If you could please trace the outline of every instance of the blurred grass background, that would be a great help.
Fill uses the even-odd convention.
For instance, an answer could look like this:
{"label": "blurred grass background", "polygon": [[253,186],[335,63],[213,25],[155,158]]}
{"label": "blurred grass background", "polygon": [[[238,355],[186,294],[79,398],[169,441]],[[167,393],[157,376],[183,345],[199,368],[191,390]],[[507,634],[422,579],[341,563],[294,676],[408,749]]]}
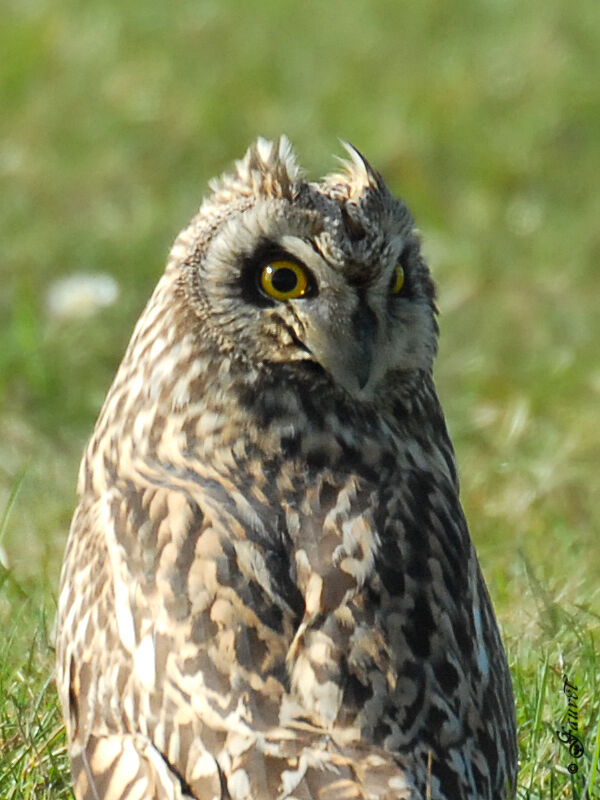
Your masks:
{"label": "blurred grass background", "polygon": [[[308,2],[181,0],[163,4],[134,0],[3,0],[0,33],[0,404],[0,675],[0,797],[69,798],[67,763],[53,685],[51,636],[60,564],[72,511],[79,457],[137,317],[161,272],[173,237],[197,209],[209,178],[227,168],[257,135],[288,134],[312,177],[329,171],[341,136],[357,145],[413,208],[439,289],[441,346],[435,374],[461,466],[463,501],[505,638],[515,685],[521,754],[519,798],[600,797],[597,769],[600,726],[600,521],[598,468],[600,459],[599,265],[600,257],[600,11],[596,0],[456,0],[407,4],[389,0]],[[56,279],[81,272],[105,273],[119,282],[119,301],[89,317],[59,319],[48,313],[47,292]],[[579,713],[586,753],[575,776],[566,772],[570,757],[554,735],[568,708],[561,692],[563,671],[581,688]]]}

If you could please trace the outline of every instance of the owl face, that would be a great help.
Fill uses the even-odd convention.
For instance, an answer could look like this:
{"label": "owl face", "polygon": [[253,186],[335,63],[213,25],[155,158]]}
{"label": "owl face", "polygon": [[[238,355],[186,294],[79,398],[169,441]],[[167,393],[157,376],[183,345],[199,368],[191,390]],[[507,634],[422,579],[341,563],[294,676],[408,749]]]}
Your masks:
{"label": "owl face", "polygon": [[372,400],[383,380],[392,373],[431,369],[437,338],[433,284],[422,257],[412,219],[404,204],[392,196],[381,178],[355,149],[347,145],[351,160],[343,163],[346,171],[313,183],[303,181],[286,139],[273,144],[260,139],[236,165],[236,172],[212,185],[213,192],[182,236],[189,253],[185,271],[192,299],[206,328],[202,333],[217,339],[220,348],[243,356],[257,366],[284,363],[334,382],[357,399]]}

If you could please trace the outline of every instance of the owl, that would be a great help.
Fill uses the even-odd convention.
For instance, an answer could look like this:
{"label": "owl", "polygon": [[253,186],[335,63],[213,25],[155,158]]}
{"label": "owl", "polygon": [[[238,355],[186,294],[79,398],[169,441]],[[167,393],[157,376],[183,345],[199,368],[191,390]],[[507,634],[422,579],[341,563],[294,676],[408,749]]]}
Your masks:
{"label": "owl", "polygon": [[58,612],[57,683],[64,712],[76,797],[86,800],[498,800],[512,796],[516,770],[515,718],[510,676],[496,621],[461,507],[454,454],[432,378],[438,330],[433,284],[409,210],[354,147],[336,173],[314,183],[304,179],[286,137],[272,143],[260,138],[228,174],[210,184],[210,194],[174,244],[165,271],[136,327],[84,455],[78,483],[79,498],[64,558]]}

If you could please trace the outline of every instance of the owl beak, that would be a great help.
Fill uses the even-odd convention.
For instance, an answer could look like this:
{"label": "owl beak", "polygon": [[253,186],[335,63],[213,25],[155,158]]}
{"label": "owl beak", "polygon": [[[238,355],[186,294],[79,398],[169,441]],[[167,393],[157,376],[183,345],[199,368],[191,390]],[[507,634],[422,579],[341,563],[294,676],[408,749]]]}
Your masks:
{"label": "owl beak", "polygon": [[377,316],[367,304],[361,304],[352,317],[352,325],[355,337],[356,347],[352,365],[359,384],[360,390],[364,388],[368,382],[375,352],[377,333]]}

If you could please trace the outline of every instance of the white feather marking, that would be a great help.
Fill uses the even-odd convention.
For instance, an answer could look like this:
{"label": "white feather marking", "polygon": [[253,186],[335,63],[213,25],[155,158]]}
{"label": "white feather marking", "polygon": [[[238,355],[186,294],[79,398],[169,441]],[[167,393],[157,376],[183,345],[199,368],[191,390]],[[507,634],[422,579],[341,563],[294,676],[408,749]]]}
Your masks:
{"label": "white feather marking", "polygon": [[[136,402],[144,387],[144,373],[141,369],[137,374],[132,377],[128,389],[127,396],[129,400],[125,408],[129,407]],[[119,399],[119,395],[116,393],[112,402],[116,405]]]}
{"label": "white feather marking", "polygon": [[353,166],[355,167],[357,171],[363,173],[365,177],[369,178],[369,171],[366,160],[358,150],[348,141],[341,139],[341,144],[349,155]]}
{"label": "white feather marking", "polygon": [[92,753],[90,760],[90,766],[94,772],[100,773],[108,769],[117,758],[121,755],[123,743],[121,737],[117,736],[110,736],[99,739]]}
{"label": "white feather marking", "polygon": [[148,356],[148,360],[151,362],[155,361],[158,357],[164,350],[167,345],[164,336],[160,336],[156,338],[151,347]]}
{"label": "white feather marking", "polygon": [[134,654],[134,666],[135,672],[144,687],[149,691],[153,687],[155,680],[155,652],[154,643],[151,635],[146,635],[137,647]]}
{"label": "white feather marking", "polygon": [[140,411],[136,417],[132,431],[133,439],[137,442],[144,442],[148,435],[152,424],[152,417],[147,413]]}
{"label": "white feather marking", "polygon": [[277,800],[283,800],[290,797],[291,792],[296,789],[305,775],[308,765],[302,756],[299,760],[298,770],[286,770],[281,773],[281,781],[282,791],[278,796]]}
{"label": "white feather marking", "polygon": [[279,142],[279,158],[284,163],[290,179],[295,180],[300,176],[301,171],[298,165],[294,151],[290,141],[286,135],[281,135]]}
{"label": "white feather marking", "polygon": [[308,584],[305,591],[305,604],[306,614],[312,617],[317,615],[321,610],[321,599],[323,587],[323,580],[321,576],[314,572],[312,572],[308,581]]}
{"label": "white feather marking", "polygon": [[251,796],[249,779],[247,774],[243,769],[238,769],[230,776],[227,782],[227,788],[232,800],[250,800]]}
{"label": "white feather marking", "polygon": [[200,362],[196,361],[188,367],[185,373],[175,384],[172,391],[172,399],[171,401],[173,410],[181,410],[189,404],[190,400],[190,383],[199,376],[202,370],[202,366]]}
{"label": "white feather marking", "polygon": [[123,644],[128,650],[132,651],[135,645],[135,633],[133,619],[129,605],[126,587],[119,583],[115,582],[116,596],[116,609],[117,625],[120,638]]}
{"label": "white feather marking", "polygon": [[197,780],[204,777],[213,775],[216,771],[216,767],[215,760],[209,752],[204,751],[195,763],[191,772],[190,777],[193,780]]}
{"label": "white feather marking", "polygon": [[262,161],[266,164],[270,161],[272,152],[273,152],[274,148],[273,142],[262,137],[258,137],[256,143],[256,150],[258,154]]}
{"label": "white feather marking", "polygon": [[107,541],[107,551],[110,559],[115,599],[115,607],[118,633],[122,643],[127,650],[133,652],[135,645],[135,627],[129,599],[129,585],[125,577],[125,566],[119,557],[121,546],[117,539],[110,507],[110,493],[103,495],[102,510]]}
{"label": "white feather marking", "polygon": [[123,700],[123,710],[127,719],[131,722],[135,721],[134,720],[134,708],[133,701],[131,696],[128,692],[125,696]]}
{"label": "white feather marking", "polygon": [[122,748],[121,754],[117,761],[111,776],[109,786],[107,790],[107,797],[119,796],[122,788],[132,781],[138,772],[140,763],[140,757],[131,738],[111,737],[116,739],[121,744]]}
{"label": "white feather marking", "polygon": [[224,414],[207,410],[202,413],[196,425],[196,434],[199,439],[203,439],[208,436],[216,432],[220,432],[226,421]]}
{"label": "white feather marking", "polygon": [[[166,749],[166,736],[165,725],[163,721],[160,721],[154,729],[152,737],[154,745],[163,753]],[[177,745],[179,741],[179,729],[176,729],[171,735],[169,739],[169,748],[171,748],[171,741],[176,740]],[[169,750],[168,756],[170,761],[173,763],[177,760],[177,756]]]}

